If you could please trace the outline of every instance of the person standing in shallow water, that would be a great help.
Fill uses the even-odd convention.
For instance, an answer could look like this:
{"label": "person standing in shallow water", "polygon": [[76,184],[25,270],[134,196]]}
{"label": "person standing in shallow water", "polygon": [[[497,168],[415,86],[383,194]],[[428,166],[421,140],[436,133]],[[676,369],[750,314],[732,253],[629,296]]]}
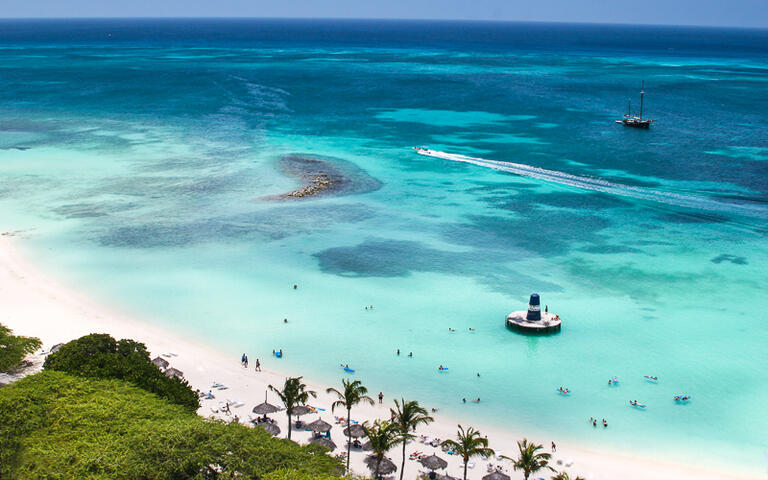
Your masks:
{"label": "person standing in shallow water", "polygon": [[383,392],[381,392],[378,394],[379,404],[382,404],[383,400]]}

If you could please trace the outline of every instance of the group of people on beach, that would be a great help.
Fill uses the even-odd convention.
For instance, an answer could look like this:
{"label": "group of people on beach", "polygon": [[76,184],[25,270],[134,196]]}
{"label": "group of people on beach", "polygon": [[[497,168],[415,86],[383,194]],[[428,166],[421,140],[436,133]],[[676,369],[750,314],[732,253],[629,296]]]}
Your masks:
{"label": "group of people on beach", "polygon": [[[245,368],[249,367],[248,366],[249,362],[247,354],[243,353],[242,357],[241,358],[241,365]],[[255,367],[255,371],[261,371],[261,367],[259,359],[256,359]],[[274,350],[273,353],[274,355]]]}

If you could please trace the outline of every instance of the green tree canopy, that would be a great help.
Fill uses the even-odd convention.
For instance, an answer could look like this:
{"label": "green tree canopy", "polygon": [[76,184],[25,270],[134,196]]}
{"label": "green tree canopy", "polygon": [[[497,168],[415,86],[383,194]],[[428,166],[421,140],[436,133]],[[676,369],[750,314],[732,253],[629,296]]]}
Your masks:
{"label": "green tree canopy", "polygon": [[45,369],[61,371],[80,376],[102,379],[118,379],[127,381],[140,388],[157,395],[169,401],[183,406],[194,412],[199,408],[199,399],[186,380],[167,377],[151,362],[148,351],[143,343],[127,339],[117,340],[106,334],[91,334],[72,341],[64,345],[56,352],[48,356],[44,364]]}
{"label": "green tree canopy", "polygon": [[12,330],[0,324],[0,372],[7,371],[20,364],[27,355],[37,350],[41,345],[41,341],[37,338],[12,335]]}
{"label": "green tree canopy", "polygon": [[[273,438],[265,432],[238,424],[204,419],[178,405],[171,404],[124,381],[85,378],[54,371],[46,371],[28,377],[0,390],[0,478],[12,480],[37,478],[54,479],[127,480],[224,479],[253,480],[267,478],[278,480],[330,479],[342,470],[341,463],[313,446],[303,447],[286,440]],[[287,470],[272,477],[265,476],[280,469]]]}

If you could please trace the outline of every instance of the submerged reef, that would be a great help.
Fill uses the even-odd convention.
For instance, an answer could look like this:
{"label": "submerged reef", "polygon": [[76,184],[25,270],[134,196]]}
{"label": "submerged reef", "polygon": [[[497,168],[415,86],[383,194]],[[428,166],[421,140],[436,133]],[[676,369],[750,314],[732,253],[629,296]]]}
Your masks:
{"label": "submerged reef", "polygon": [[284,174],[300,182],[301,187],[295,190],[281,194],[264,197],[261,200],[272,201],[286,200],[329,195],[345,195],[366,193],[379,189],[383,183],[369,175],[362,169],[349,161],[336,158],[305,154],[288,154],[281,157],[278,163],[279,170]]}

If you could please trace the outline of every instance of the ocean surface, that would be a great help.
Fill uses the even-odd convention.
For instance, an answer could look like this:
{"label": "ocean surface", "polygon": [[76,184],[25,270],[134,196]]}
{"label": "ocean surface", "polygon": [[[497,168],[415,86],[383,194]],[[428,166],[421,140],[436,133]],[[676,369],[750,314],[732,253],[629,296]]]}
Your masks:
{"label": "ocean surface", "polygon": [[[74,286],[127,312],[231,353],[234,365],[242,352],[272,368],[337,385],[347,363],[373,392],[416,399],[471,424],[508,427],[558,441],[755,474],[765,471],[768,436],[768,30],[506,23],[244,20],[1,20],[0,25],[0,230],[22,231],[30,258]],[[294,158],[317,160],[343,174],[351,189],[316,197],[281,199],[279,195],[301,187],[287,172]],[[532,292],[565,321],[560,335],[526,337],[504,329],[505,315],[524,308]],[[617,126],[630,98],[637,110],[641,80],[645,82],[644,116],[657,120],[648,132]],[[439,158],[414,154],[415,144],[445,153]],[[608,430],[587,424],[589,416],[608,419]],[[692,395],[689,404],[675,404],[675,394]],[[555,393],[561,385],[573,391],[567,398]],[[628,405],[634,399],[649,406],[642,411]],[[282,348],[286,358],[275,360],[270,351]],[[481,404],[462,404],[461,398],[482,398]]]}

